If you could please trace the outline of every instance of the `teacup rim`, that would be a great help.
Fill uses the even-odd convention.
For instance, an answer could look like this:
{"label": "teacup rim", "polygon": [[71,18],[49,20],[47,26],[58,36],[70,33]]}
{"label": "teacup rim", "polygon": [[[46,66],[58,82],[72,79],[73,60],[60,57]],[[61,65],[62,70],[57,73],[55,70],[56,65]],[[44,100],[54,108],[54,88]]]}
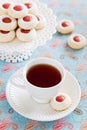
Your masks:
{"label": "teacup rim", "polygon": [[[65,69],[61,63],[62,62],[57,61],[56,59],[45,57],[39,57],[39,58],[35,58],[30,60],[23,68],[23,76],[26,83],[28,85],[36,89],[41,90],[47,90],[51,89],[51,90],[61,85],[63,82],[65,78],[66,73]],[[46,88],[35,86],[35,85],[31,83],[27,80],[25,74],[26,76],[26,69],[29,64],[34,61],[38,60],[39,59],[39,60],[42,59],[40,60],[47,59],[54,60],[59,64],[61,65],[63,71],[63,75],[62,79],[58,84],[54,85],[51,87],[46,87]],[[38,63],[37,62],[37,64],[38,64]],[[55,66],[54,65],[54,67],[55,67]]]}

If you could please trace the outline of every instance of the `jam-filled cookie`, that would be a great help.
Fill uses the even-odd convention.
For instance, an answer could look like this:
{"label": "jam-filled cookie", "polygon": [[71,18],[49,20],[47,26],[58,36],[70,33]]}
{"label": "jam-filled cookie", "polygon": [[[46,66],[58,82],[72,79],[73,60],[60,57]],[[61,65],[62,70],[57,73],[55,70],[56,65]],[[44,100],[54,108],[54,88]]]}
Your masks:
{"label": "jam-filled cookie", "polygon": [[0,5],[0,12],[6,13],[7,15],[8,11],[8,10],[11,4],[10,2],[2,2]]}
{"label": "jam-filled cookie", "polygon": [[87,45],[87,40],[86,39],[83,35],[79,34],[72,34],[68,39],[68,44],[71,48],[76,49],[80,49],[84,47],[85,47],[86,43]]}
{"label": "jam-filled cookie", "polygon": [[9,7],[8,12],[8,13],[11,17],[18,18],[24,17],[26,14],[27,16],[28,10],[25,5],[21,4],[13,4]]}
{"label": "jam-filled cookie", "polygon": [[0,42],[3,43],[12,41],[15,37],[15,31],[6,31],[0,30]]}
{"label": "jam-filled cookie", "polygon": [[37,3],[35,3],[31,1],[27,2],[24,3],[24,4],[27,8],[28,9],[28,13],[35,14],[39,13],[38,12],[38,8],[36,4]]}
{"label": "jam-filled cookie", "polygon": [[0,30],[9,31],[13,30],[17,27],[17,23],[16,19],[13,18],[8,15],[4,14],[6,15],[1,15],[0,18]]}
{"label": "jam-filled cookie", "polygon": [[35,28],[37,31],[39,29],[43,29],[46,25],[46,21],[45,17],[41,14],[38,14],[36,15],[38,22]]}
{"label": "jam-filled cookie", "polygon": [[35,28],[35,27],[37,24],[37,19],[34,15],[30,14],[27,15],[22,18],[18,19],[18,24],[20,28],[27,29],[31,29]]}
{"label": "jam-filled cookie", "polygon": [[19,28],[18,28],[16,32],[16,35],[19,40],[25,42],[34,40],[36,37],[36,33],[35,29],[30,30],[26,30]]}
{"label": "jam-filled cookie", "polygon": [[62,111],[66,109],[68,109],[71,104],[71,98],[69,97],[70,96],[65,93],[59,93],[58,95],[54,96],[51,100],[50,104],[53,109],[55,110]]}
{"label": "jam-filled cookie", "polygon": [[57,31],[62,34],[66,34],[71,33],[74,29],[75,28],[74,24],[71,20],[65,19],[64,20],[60,20],[57,25]]}

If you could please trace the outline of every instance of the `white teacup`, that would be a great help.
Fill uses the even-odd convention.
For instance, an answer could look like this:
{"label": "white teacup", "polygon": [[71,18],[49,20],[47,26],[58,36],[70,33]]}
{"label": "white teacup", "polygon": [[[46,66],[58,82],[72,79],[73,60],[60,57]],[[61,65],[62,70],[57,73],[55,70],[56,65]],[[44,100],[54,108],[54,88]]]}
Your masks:
{"label": "white teacup", "polygon": [[[52,97],[56,95],[58,91],[59,87],[61,87],[61,85],[65,77],[65,70],[61,63],[60,64],[57,60],[49,58],[43,57],[39,58],[36,58],[32,60],[30,60],[30,62],[26,65],[25,66],[23,70],[23,75],[26,86],[27,89],[35,101],[39,102],[40,103],[48,103]],[[61,81],[55,85],[51,86],[52,87],[47,87],[43,88],[42,86],[40,87],[39,85],[39,87],[31,83],[27,80],[27,73],[32,66],[35,66],[39,64],[46,64],[50,65],[54,67],[60,72],[61,76]]]}
{"label": "white teacup", "polygon": [[[64,82],[65,76],[65,70],[61,63],[54,59],[43,57],[39,57],[41,58],[36,58],[32,60],[31,60],[25,65],[23,69],[23,73],[24,83],[28,92],[29,92],[33,99],[39,103],[48,103],[52,97],[56,95],[58,92],[59,87],[61,87],[63,80]],[[44,86],[46,87],[39,86],[32,83],[28,80],[27,75],[31,75],[29,74],[30,72],[28,71],[30,71],[32,66],[42,65],[43,64],[49,65],[53,67],[58,71],[59,71],[61,76],[61,79],[58,84],[57,82],[56,84],[49,87],[50,86]],[[49,78],[49,76],[47,77],[45,76],[44,78]],[[36,75],[34,78],[36,79]],[[50,72],[45,72],[48,73]]]}

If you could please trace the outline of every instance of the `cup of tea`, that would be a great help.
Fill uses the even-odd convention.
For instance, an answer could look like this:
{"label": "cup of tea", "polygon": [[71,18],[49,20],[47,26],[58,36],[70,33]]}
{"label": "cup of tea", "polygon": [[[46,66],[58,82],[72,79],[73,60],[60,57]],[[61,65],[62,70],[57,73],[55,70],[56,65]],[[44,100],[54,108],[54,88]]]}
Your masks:
{"label": "cup of tea", "polygon": [[58,93],[58,89],[61,87],[63,80],[64,82],[66,72],[65,71],[65,70],[62,64],[56,60],[51,58],[41,57],[40,58],[36,58],[31,60],[24,66],[23,71],[24,84],[25,84],[27,90],[35,101],[39,103],[48,103],[52,97],[56,95]]}

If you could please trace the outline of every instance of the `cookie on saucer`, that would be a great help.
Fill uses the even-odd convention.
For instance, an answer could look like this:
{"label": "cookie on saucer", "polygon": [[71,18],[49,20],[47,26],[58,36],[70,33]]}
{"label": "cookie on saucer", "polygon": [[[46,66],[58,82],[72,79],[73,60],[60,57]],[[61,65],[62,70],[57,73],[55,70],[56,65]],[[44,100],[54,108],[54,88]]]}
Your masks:
{"label": "cookie on saucer", "polygon": [[71,104],[71,99],[68,94],[64,93],[58,93],[57,95],[52,98],[50,104],[53,109],[58,111],[62,111],[69,108]]}

